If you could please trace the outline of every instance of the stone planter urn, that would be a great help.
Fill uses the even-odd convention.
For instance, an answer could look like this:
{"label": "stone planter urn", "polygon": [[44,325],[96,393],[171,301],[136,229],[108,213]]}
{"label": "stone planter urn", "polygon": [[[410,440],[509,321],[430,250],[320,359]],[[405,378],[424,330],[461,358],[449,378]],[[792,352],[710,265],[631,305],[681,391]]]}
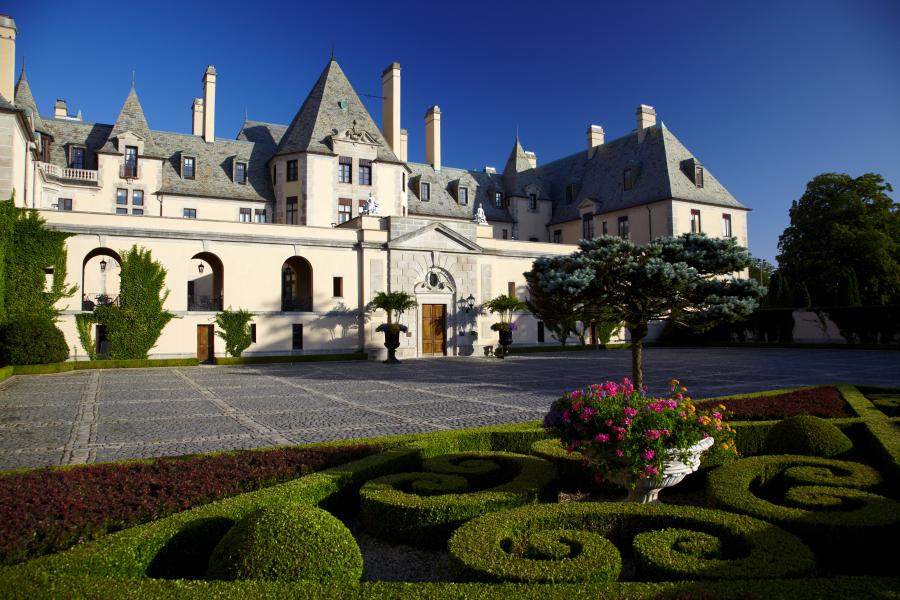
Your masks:
{"label": "stone planter urn", "polygon": [[[658,495],[661,490],[678,484],[688,475],[696,471],[700,465],[702,453],[713,446],[715,440],[711,437],[703,439],[687,449],[689,455],[686,461],[681,460],[681,453],[679,449],[670,449],[666,451],[667,458],[663,467],[661,480],[645,479],[640,480],[632,489],[632,475],[626,471],[615,472],[605,477],[610,481],[628,489],[627,501],[644,504],[658,502]],[[589,464],[604,461],[605,457],[592,457],[590,452],[582,452]]]}
{"label": "stone planter urn", "polygon": [[508,347],[513,343],[511,330],[504,330],[502,329],[498,331],[499,335],[499,345],[504,349],[500,358],[504,358],[508,352]]}
{"label": "stone planter urn", "polygon": [[384,339],[385,337],[384,345],[388,351],[388,359],[382,362],[385,364],[399,364],[400,362],[396,357],[396,351],[400,344],[400,330],[392,331],[388,329],[384,331]]}

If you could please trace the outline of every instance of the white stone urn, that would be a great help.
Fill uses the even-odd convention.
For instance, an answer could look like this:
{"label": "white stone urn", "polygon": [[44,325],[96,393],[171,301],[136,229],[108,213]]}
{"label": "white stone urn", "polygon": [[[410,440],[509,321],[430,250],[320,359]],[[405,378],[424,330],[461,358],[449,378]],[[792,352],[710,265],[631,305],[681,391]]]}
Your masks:
{"label": "white stone urn", "polygon": [[[696,471],[700,465],[702,453],[713,446],[714,440],[711,436],[701,440],[687,449],[689,455],[686,462],[681,460],[682,451],[678,449],[670,449],[666,451],[667,458],[663,465],[662,478],[658,481],[651,479],[642,479],[632,489],[631,485],[632,479],[630,473],[623,471],[613,473],[606,477],[609,481],[627,488],[628,492],[627,501],[644,504],[658,502],[658,495],[661,490],[678,484],[688,475]],[[586,454],[585,455],[589,463],[595,461]]]}

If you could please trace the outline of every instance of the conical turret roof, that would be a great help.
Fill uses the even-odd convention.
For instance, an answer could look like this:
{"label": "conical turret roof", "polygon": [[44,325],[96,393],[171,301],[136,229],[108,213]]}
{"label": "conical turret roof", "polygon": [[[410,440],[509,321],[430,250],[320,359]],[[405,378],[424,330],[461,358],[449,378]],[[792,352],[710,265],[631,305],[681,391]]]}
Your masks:
{"label": "conical turret roof", "polygon": [[15,87],[14,102],[17,107],[23,109],[31,109],[36,130],[42,130],[43,126],[43,122],[41,118],[27,78],[24,63],[20,75]]}
{"label": "conical turret roof", "polygon": [[332,58],[318,79],[279,143],[276,155],[303,152],[333,154],[330,140],[331,136],[351,130],[367,133],[366,139],[378,145],[377,156],[380,161],[400,163],[399,160],[385,140],[381,132],[350,83],[337,61]]}
{"label": "conical turret roof", "polygon": [[134,86],[132,85],[121,110],[111,131],[108,140],[103,149],[108,152],[117,152],[116,147],[112,144],[112,140],[129,131],[144,139],[144,155],[153,156],[157,155],[156,147],[140,102]]}

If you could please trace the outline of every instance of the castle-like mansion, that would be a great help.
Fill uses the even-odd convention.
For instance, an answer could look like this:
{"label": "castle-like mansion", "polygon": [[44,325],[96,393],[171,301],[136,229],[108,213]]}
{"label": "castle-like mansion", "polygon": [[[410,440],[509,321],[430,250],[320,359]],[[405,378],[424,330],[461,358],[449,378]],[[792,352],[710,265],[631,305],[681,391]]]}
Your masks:
{"label": "castle-like mansion", "polygon": [[[441,111],[436,105],[425,111],[425,163],[410,162],[401,117],[401,66],[394,62],[382,72],[383,108],[379,128],[335,59],[329,60],[290,124],[246,121],[233,139],[216,136],[216,69],[210,65],[202,74],[202,97],[184,99],[191,109],[189,134],[151,129],[134,87],[127,92],[121,111],[109,125],[71,116],[64,100],[57,100],[52,113],[41,114],[23,69],[15,79],[15,22],[0,15],[0,198],[15,194],[15,205],[36,209],[52,228],[75,234],[67,242],[69,283],[78,285],[77,296],[62,302],[60,324],[75,357],[83,359],[73,316],[117,299],[119,254],[133,245],[147,247],[167,271],[168,309],[179,317],[168,324],[151,356],[168,357],[225,355],[222,340],[212,334],[215,313],[224,307],[249,309],[254,315],[253,343],[244,355],[369,351],[373,356],[382,351],[382,334],[374,332],[384,314],[365,314],[365,306],[378,291],[404,290],[414,295],[419,307],[402,316],[410,331],[401,340],[400,356],[481,354],[481,346],[497,344],[492,315],[480,314],[480,304],[503,293],[527,294],[523,275],[537,256],[571,253],[577,240],[604,234],[626,236],[643,243],[654,237],[701,230],[712,236],[732,236],[747,246],[746,210],[658,119],[652,106],[638,107],[634,132],[608,142],[600,125],[589,125],[586,142],[569,156],[543,164],[516,139],[502,172],[487,167],[477,172],[443,165],[441,158]],[[556,343],[536,320],[526,313],[517,318],[516,345]]]}

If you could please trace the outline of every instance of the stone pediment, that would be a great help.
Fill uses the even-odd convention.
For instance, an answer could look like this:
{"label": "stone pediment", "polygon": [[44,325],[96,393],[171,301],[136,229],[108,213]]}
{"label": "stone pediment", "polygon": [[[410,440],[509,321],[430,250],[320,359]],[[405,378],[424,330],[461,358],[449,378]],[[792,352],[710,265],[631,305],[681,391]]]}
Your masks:
{"label": "stone pediment", "polygon": [[334,132],[331,138],[332,142],[337,141],[355,143],[360,143],[375,146],[381,145],[377,138],[363,129],[357,127],[357,123],[354,119],[352,128],[343,131],[333,130]]}
{"label": "stone pediment", "polygon": [[439,223],[433,223],[414,231],[403,235],[387,242],[388,249],[419,250],[434,250],[454,252],[482,252],[482,247],[473,241],[444,225]]}

